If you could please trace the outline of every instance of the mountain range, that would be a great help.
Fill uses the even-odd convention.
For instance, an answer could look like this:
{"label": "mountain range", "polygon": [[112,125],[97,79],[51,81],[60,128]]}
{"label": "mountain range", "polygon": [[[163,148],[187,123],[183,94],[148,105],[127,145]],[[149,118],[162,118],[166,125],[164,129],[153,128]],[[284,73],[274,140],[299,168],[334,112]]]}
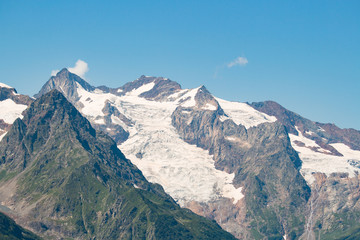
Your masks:
{"label": "mountain range", "polygon": [[252,103],[231,102],[215,97],[203,86],[193,89],[182,89],[179,84],[166,78],[143,76],[118,88],[95,87],[64,68],[48,80],[39,92],[32,98],[17,93],[15,89],[4,84],[0,84],[0,160],[0,203],[23,226],[43,237],[93,239],[131,239],[232,239],[218,224],[238,239],[356,239],[360,234],[359,178],[360,158],[360,131],[353,129],[341,129],[334,125],[314,122],[286,109],[277,103],[271,101]]}

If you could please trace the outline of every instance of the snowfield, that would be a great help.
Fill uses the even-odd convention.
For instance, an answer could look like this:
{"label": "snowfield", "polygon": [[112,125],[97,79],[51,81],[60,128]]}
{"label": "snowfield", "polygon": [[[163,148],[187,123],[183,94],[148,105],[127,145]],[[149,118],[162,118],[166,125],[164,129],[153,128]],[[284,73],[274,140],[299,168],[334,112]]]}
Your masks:
{"label": "snowfield", "polygon": [[248,128],[256,126],[262,123],[269,122],[274,122],[278,119],[276,117],[267,115],[267,114],[260,112],[256,110],[247,104],[246,103],[236,102],[232,102],[228,101],[218,98],[216,98],[216,99],[225,113],[229,118],[225,117],[227,116],[222,116],[220,120],[224,121],[230,118],[232,120],[238,125],[240,124],[244,126],[248,129]]}
{"label": "snowfield", "polygon": [[27,105],[17,104],[12,100],[11,99],[7,99],[3,101],[0,101],[0,110],[1,108],[0,115],[0,119],[4,120],[5,123],[12,124],[17,118],[21,118],[23,117],[21,113],[27,108]]}
{"label": "snowfield", "polygon": [[[149,83],[134,90],[121,97],[111,94],[87,92],[78,84],[78,92],[80,100],[84,107],[81,111],[85,114],[94,118],[100,116],[104,116],[102,109],[106,100],[109,100],[123,114],[134,123],[132,127],[125,126],[130,134],[129,139],[117,147],[141,170],[146,178],[151,182],[158,183],[162,185],[167,193],[169,194],[182,206],[191,201],[204,202],[212,201],[223,197],[231,199],[234,204],[243,197],[241,192],[241,188],[236,189],[232,183],[234,175],[215,169],[213,157],[207,151],[185,142],[180,138],[175,129],[171,124],[171,115],[178,105],[186,107],[194,107],[196,103],[194,98],[199,88],[188,90],[183,90],[168,97],[173,101],[162,102],[150,101],[138,96],[142,93],[150,90],[154,87],[154,83]],[[112,117],[113,123],[124,126],[120,119]],[[209,106],[209,109],[215,109]]]}
{"label": "snowfield", "polygon": [[[339,152],[344,156],[335,156],[326,154],[329,150],[322,149],[313,140],[309,139],[302,135],[302,133],[298,130],[299,136],[289,134],[290,139],[293,147],[299,154],[299,156],[302,161],[302,167],[300,172],[304,177],[308,184],[312,184],[315,179],[312,175],[313,172],[319,172],[324,173],[327,175],[337,172],[341,172],[348,173],[350,178],[355,176],[355,171],[360,171],[360,169],[350,165],[349,160],[360,161],[360,151],[356,151],[351,149],[346,145],[342,143],[330,144],[332,146]],[[307,147],[319,147],[322,153],[313,151]],[[295,142],[298,141],[303,142],[306,146],[298,146]]]}

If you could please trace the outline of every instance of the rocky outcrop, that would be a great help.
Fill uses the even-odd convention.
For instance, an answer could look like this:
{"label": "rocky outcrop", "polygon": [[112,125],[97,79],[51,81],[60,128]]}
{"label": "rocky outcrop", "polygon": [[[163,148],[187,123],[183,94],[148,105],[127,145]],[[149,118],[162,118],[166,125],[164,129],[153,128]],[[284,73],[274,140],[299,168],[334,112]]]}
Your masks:
{"label": "rocky outcrop", "polygon": [[328,176],[321,173],[314,173],[315,180],[312,186],[312,195],[305,214],[307,216],[306,223],[306,230],[301,239],[359,239],[360,235],[360,186],[359,184],[360,178],[359,174],[352,178],[349,178],[347,174],[339,173],[335,173]]}
{"label": "rocky outcrop", "polygon": [[169,195],[167,195],[159,185],[149,183],[144,177],[139,169],[127,159],[117,147],[114,141],[103,133],[95,130],[91,125],[66,99],[59,91],[53,90],[32,103],[25,113],[23,120],[17,119],[6,136],[0,144],[0,202],[18,215],[19,223],[46,238],[101,239],[235,239],[232,235],[224,231],[214,222],[196,215],[188,210],[180,208]]}
{"label": "rocky outcrop", "polygon": [[78,84],[86,90],[89,91],[93,91],[95,88],[89,84],[81,78],[75,74],[71,73],[68,69],[64,68],[55,75],[57,76],[53,76],[46,82],[38,93],[33,96],[36,98],[38,98],[54,89],[56,89],[62,93],[63,93],[70,102],[77,107],[81,107],[78,102],[79,98],[77,90],[77,84]]}
{"label": "rocky outcrop", "polygon": [[[301,161],[295,151],[291,146],[286,129],[281,123],[263,123],[258,126],[247,129],[243,126],[235,124],[231,119],[221,121],[222,111],[219,107],[215,110],[206,110],[195,107],[185,108],[179,106],[172,115],[172,123],[181,137],[187,142],[208,150],[214,157],[216,167],[230,173],[235,173],[234,185],[243,187],[244,200],[238,208],[233,225],[229,231],[237,233],[239,238],[262,238],[266,237],[280,238],[286,234],[289,239],[296,239],[303,233],[304,217],[301,211],[305,208],[310,195],[310,189],[299,172]],[[214,99],[204,97],[196,97],[198,106],[203,105]]]}
{"label": "rocky outcrop", "polygon": [[[80,111],[85,106],[79,101],[80,97],[78,93],[78,84],[85,90],[91,92],[96,89],[107,92],[117,92],[113,89],[103,86],[100,88],[96,88],[87,83],[87,82],[75,74],[68,71],[68,69],[64,68],[54,76],[49,79],[39,92],[39,93],[33,96],[37,98],[55,89],[62,93],[67,99],[69,101]],[[94,128],[101,131],[105,131],[109,128],[109,135],[119,144],[126,140],[129,134],[122,126],[117,124],[112,121],[111,117],[112,115],[116,116],[119,115],[118,110],[113,107],[111,107],[109,102],[105,104],[103,111],[105,115],[104,118],[104,124],[100,124],[94,119],[89,118]]]}
{"label": "rocky outcrop", "polygon": [[129,136],[129,132],[125,131],[123,127],[113,122],[112,117],[115,117],[119,119],[126,127],[130,127],[132,126],[132,122],[115,107],[111,102],[107,100],[103,109],[104,117],[105,124],[97,124],[95,125],[98,130],[105,132],[111,137],[115,140],[118,145],[122,143],[127,140]]}
{"label": "rocky outcrop", "polygon": [[[354,150],[360,150],[360,131],[352,129],[341,129],[332,124],[324,124],[311,121],[293,112],[286,109],[277,103],[272,101],[267,101],[263,102],[259,102],[251,103],[250,105],[259,111],[263,112],[269,115],[274,116],[284,125],[289,133],[297,135],[299,130],[305,137],[315,141],[322,149],[328,150],[328,154],[336,156],[343,156],[334,148],[329,144],[336,143],[343,143],[347,145]],[[317,151],[316,148],[312,150]]]}
{"label": "rocky outcrop", "polygon": [[172,94],[180,90],[181,90],[181,86],[177,83],[166,78],[158,77],[150,77],[142,75],[141,77],[134,81],[128,83],[121,87],[116,91],[120,96],[132,91],[133,90],[150,83],[154,84],[153,88],[151,88],[151,90],[141,93],[140,97],[142,97],[150,100],[161,101],[165,99]]}
{"label": "rocky outcrop", "polygon": [[30,105],[33,101],[29,96],[20,94],[17,93],[16,89],[12,88],[8,88],[0,87],[0,101],[5,101],[3,100],[9,99],[13,100],[16,104]]}
{"label": "rocky outcrop", "polygon": [[320,123],[316,123],[319,127],[329,134],[329,140],[328,138],[329,143],[335,143],[340,142],[345,144],[354,150],[360,150],[360,132],[359,130],[351,129],[342,129],[333,124],[328,124],[330,123],[324,124]]}

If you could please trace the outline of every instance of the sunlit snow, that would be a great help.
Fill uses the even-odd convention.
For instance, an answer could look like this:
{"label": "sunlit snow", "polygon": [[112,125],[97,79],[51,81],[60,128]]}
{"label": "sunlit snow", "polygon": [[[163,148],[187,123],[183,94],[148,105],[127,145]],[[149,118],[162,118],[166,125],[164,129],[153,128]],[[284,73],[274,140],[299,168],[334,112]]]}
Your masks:
{"label": "sunlit snow", "polygon": [[[299,153],[299,156],[302,161],[302,165],[301,172],[307,182],[310,184],[315,180],[311,173],[315,172],[319,172],[324,173],[328,175],[332,173],[338,172],[342,172],[349,173],[350,178],[354,176],[354,172],[359,170],[358,168],[354,167],[348,163],[348,160],[353,160],[360,161],[360,151],[356,151],[351,149],[343,143],[329,144],[332,146],[339,152],[344,156],[335,156],[313,151],[309,147],[320,147],[313,140],[309,139],[302,135],[298,130],[299,136],[289,134],[290,139],[292,143],[293,148]],[[299,146],[294,142],[297,141],[303,142],[306,146]],[[329,150],[322,149],[324,152]]]}
{"label": "sunlit snow", "polygon": [[199,88],[194,88],[196,89],[191,89],[186,93],[178,99],[178,102],[181,102],[181,106],[184,107],[192,107],[196,106],[196,104],[195,97],[198,92]]}
{"label": "sunlit snow", "polygon": [[13,100],[9,99],[7,99],[3,101],[0,101],[0,110],[1,108],[0,115],[0,119],[5,120],[3,121],[9,124],[12,124],[16,119],[20,117],[21,118],[23,117],[21,113],[27,108],[27,105],[20,104],[16,104]]}
{"label": "sunlit snow", "polygon": [[[129,139],[119,146],[123,153],[142,171],[144,175],[149,181],[161,184],[164,188],[179,204],[183,206],[190,201],[207,202],[223,197],[230,198],[235,203],[242,198],[241,188],[236,189],[232,183],[234,175],[215,169],[213,157],[207,151],[185,142],[181,140],[175,129],[171,124],[171,115],[178,105],[190,107],[195,105],[195,96],[199,88],[188,90],[183,90],[184,95],[178,93],[174,101],[162,102],[150,101],[138,96],[142,93],[150,90],[154,87],[154,83],[149,83],[131,91],[121,97],[111,94],[87,92],[78,84],[78,92],[81,102],[84,106],[81,110],[84,114],[90,116],[95,119],[98,116],[103,116],[102,110],[104,106],[105,101],[108,100],[122,113],[134,123],[131,127],[126,126],[126,130],[130,133]],[[121,120],[116,117],[112,116],[112,122],[125,127]]]}
{"label": "sunlit snow", "polygon": [[128,96],[138,96],[142,93],[149,91],[155,86],[155,83],[154,82],[150,82],[150,83],[142,85],[142,86],[127,93],[125,94]]}
{"label": "sunlit snow", "polygon": [[267,115],[267,114],[260,112],[256,110],[247,104],[245,103],[237,102],[233,102],[227,101],[219,98],[215,98],[219,103],[221,107],[229,118],[222,116],[219,120],[224,121],[230,118],[232,120],[237,124],[239,125],[240,124],[248,128],[259,125],[259,124],[267,122],[274,122],[277,120],[276,117]]}
{"label": "sunlit snow", "polygon": [[89,92],[84,89],[78,82],[77,85],[77,91],[80,98],[79,102],[80,101],[84,106],[80,111],[92,120],[100,116],[104,116],[104,114],[102,111],[103,107],[104,108],[106,100],[113,101],[116,99],[116,96],[112,94],[108,93],[98,92]]}
{"label": "sunlit snow", "polygon": [[10,86],[0,82],[0,87],[5,88],[14,88]]}
{"label": "sunlit snow", "polygon": [[[158,102],[148,101],[144,99],[125,96],[121,98],[122,106],[121,111],[135,123],[131,130],[129,139],[119,146],[119,147],[132,162],[140,168],[149,181],[161,184],[168,193],[182,205],[193,200],[200,202],[206,202],[217,199],[221,196],[231,198],[235,203],[242,198],[241,189],[237,189],[231,184],[235,174],[228,174],[222,171],[216,170],[214,166],[214,161],[207,151],[187,143],[180,139],[175,129],[171,124],[171,115],[177,106],[172,102],[164,102],[160,104]],[[143,156],[140,159],[136,157],[137,152]]]}
{"label": "sunlit snow", "polygon": [[209,110],[214,111],[218,108],[212,104],[206,103],[206,105],[202,108],[205,110]]}
{"label": "sunlit snow", "polygon": [[6,134],[8,132],[6,132],[0,135],[0,142]]}

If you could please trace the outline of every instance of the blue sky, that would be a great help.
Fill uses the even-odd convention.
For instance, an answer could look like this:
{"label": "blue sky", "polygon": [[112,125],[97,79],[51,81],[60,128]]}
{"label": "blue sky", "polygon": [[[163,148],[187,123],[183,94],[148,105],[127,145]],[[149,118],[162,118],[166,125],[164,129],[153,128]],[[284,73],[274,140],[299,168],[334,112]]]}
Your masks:
{"label": "blue sky", "polygon": [[0,1],[0,81],[16,88],[20,93],[34,95],[49,78],[52,70],[73,66],[79,58],[88,64],[89,70],[84,77],[94,86],[103,85],[118,87],[143,75],[163,76],[178,82],[185,88],[193,88],[203,84],[215,95],[224,99],[250,102],[272,100],[314,121],[334,123],[341,127],[360,129],[360,1],[154,1]]}

